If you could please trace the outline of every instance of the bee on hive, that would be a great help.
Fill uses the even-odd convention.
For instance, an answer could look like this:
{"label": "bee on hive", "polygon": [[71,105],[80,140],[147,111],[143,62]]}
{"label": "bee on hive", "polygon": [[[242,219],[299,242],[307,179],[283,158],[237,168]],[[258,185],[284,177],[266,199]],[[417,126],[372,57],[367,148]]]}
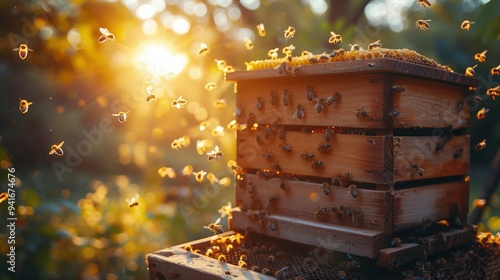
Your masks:
{"label": "bee on hive", "polygon": [[486,56],[487,50],[482,51],[481,53],[477,53],[474,55],[474,59],[482,63],[484,63],[486,59]]}
{"label": "bee on hive", "polygon": [[293,114],[293,116],[291,117],[295,118],[302,119],[305,115],[303,108],[303,106],[299,104],[298,103],[297,108]]}
{"label": "bee on hive", "polygon": [[51,150],[49,151],[49,155],[55,154],[59,156],[63,156],[63,151],[62,146],[64,143],[64,141],[61,141],[58,145],[55,144],[51,146]]}
{"label": "bee on hive", "polygon": [[326,98],[327,104],[330,105],[335,104],[333,103],[340,104],[341,102],[341,94],[338,92],[335,93],[331,95]]}
{"label": "bee on hive", "polygon": [[14,48],[13,51],[18,51],[18,53],[19,57],[23,60],[26,59],[27,56],[29,51],[33,51],[32,49],[28,48],[27,44],[20,44],[21,45],[17,48]]}
{"label": "bee on hive", "polygon": [[24,114],[28,112],[29,106],[33,104],[32,102],[28,102],[28,101],[24,99],[20,99],[19,97],[20,102],[19,109],[20,110],[22,114]]}
{"label": "bee on hive", "polygon": [[115,36],[112,32],[111,34],[107,28],[99,28],[99,32],[100,31],[102,35],[98,38],[98,43],[112,42],[115,41]]}
{"label": "bee on hive", "polygon": [[474,22],[472,22],[468,20],[464,20],[461,24],[461,26],[460,26],[462,30],[469,30],[472,24],[476,23]]}
{"label": "bee on hive", "polygon": [[322,191],[325,195],[329,195],[330,193],[330,184],[328,182],[324,182],[321,187]]}
{"label": "bee on hive", "polygon": [[261,23],[256,26],[258,31],[259,36],[264,37],[266,35],[266,31],[265,27],[263,23]]}
{"label": "bee on hive", "polygon": [[331,138],[331,137],[334,133],[334,130],[331,128],[327,128],[326,130],[325,128],[324,136],[324,140],[327,142],[329,142]]}
{"label": "bee on hive", "polygon": [[283,104],[284,106],[288,106],[291,102],[291,94],[286,88],[284,91],[283,100]]}
{"label": "bee on hive", "polygon": [[293,38],[295,34],[296,31],[294,27],[290,26],[284,31],[284,37],[288,39],[289,38]]}
{"label": "bee on hive", "polygon": [[325,101],[322,97],[321,99],[315,97],[314,100],[316,103],[313,107],[313,109],[317,111],[319,113],[321,113],[324,109],[324,105]]}
{"label": "bee on hive", "polygon": [[331,36],[329,39],[329,43],[334,44],[341,42],[342,42],[342,36],[340,34],[336,34],[336,33],[332,31],[330,32]]}
{"label": "bee on hive", "polygon": [[130,111],[125,112],[121,111],[120,112],[116,114],[112,114],[112,116],[116,116],[118,117],[118,121],[121,123],[126,122],[127,116],[127,115]]}
{"label": "bee on hive", "polygon": [[314,171],[315,170],[325,165],[324,164],[323,162],[319,160],[315,160],[311,165],[311,167]]}
{"label": "bee on hive", "polygon": [[477,114],[477,119],[480,120],[485,118],[486,117],[486,113],[489,112],[489,109],[487,109],[483,107],[483,108],[478,111]]}
{"label": "bee on hive", "polygon": [[278,54],[279,48],[275,48],[270,50],[269,50],[267,54],[269,58],[273,59],[273,60],[278,58]]}
{"label": "bee on hive", "polygon": [[351,50],[350,48],[351,52],[356,51],[360,51],[361,49],[358,44],[349,44],[351,48]]}
{"label": "bee on hive", "polygon": [[395,238],[393,238],[390,243],[390,247],[399,247],[401,243],[401,239],[397,237]]}
{"label": "bee on hive", "polygon": [[204,226],[202,227],[211,231],[211,232],[215,234],[215,235],[224,233],[223,226],[219,224],[221,220],[221,218],[219,218],[213,223],[209,223],[209,225],[208,226]]}
{"label": "bee on hive", "polygon": [[356,198],[358,194],[357,186],[355,184],[351,184],[349,187],[349,189],[347,193],[352,194],[350,195],[354,198]]}
{"label": "bee on hive", "polygon": [[301,158],[305,160],[312,160],[314,157],[315,156],[311,153],[307,152],[301,152],[300,155]]}
{"label": "bee on hive", "polygon": [[473,69],[477,67],[477,64],[471,67],[467,67],[465,72],[465,76],[474,76],[475,74],[475,70]]}
{"label": "bee on hive", "polygon": [[130,199],[127,198],[126,201],[128,205],[130,208],[137,207],[139,205],[138,198],[139,198],[139,194],[137,193],[136,192],[135,196]]}
{"label": "bee on hive", "polygon": [[[348,183],[349,184],[353,177],[353,172],[345,172],[341,178],[340,179],[338,183],[341,187],[346,187]],[[333,178],[332,181],[333,183]],[[335,176],[334,178],[336,178]],[[335,183],[334,185],[336,185]]]}
{"label": "bee on hive", "polygon": [[210,52],[209,46],[208,48],[207,44],[202,42],[201,44],[200,42],[200,47],[198,51],[198,55],[202,55],[205,56]]}
{"label": "bee on hive", "polygon": [[369,44],[368,46],[368,50],[370,50],[370,51],[375,49],[380,48],[382,47],[382,43],[381,45],[380,40],[378,40],[374,42]]}
{"label": "bee on hive", "polygon": [[324,220],[327,216],[327,208],[325,207],[321,207],[323,208],[318,208],[318,209],[314,214],[315,218],[319,220]]}
{"label": "bee on hive", "polygon": [[429,7],[431,6],[431,3],[427,0],[417,0],[416,2],[421,5],[422,8]]}
{"label": "bee on hive", "polygon": [[282,51],[284,55],[285,53],[285,56],[290,57],[291,57],[292,53],[295,49],[295,47],[293,44],[283,48]]}
{"label": "bee on hive", "polygon": [[416,26],[422,30],[424,31],[430,28],[430,24],[428,23],[432,20],[428,19],[430,20],[424,20],[420,19],[416,21]]}

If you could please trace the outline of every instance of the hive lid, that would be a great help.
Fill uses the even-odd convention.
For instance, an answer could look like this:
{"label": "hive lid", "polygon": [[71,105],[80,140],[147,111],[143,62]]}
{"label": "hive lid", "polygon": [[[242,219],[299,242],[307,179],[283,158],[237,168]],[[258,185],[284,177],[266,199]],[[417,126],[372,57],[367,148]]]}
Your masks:
{"label": "hive lid", "polygon": [[226,80],[234,82],[249,80],[279,78],[288,77],[295,78],[303,76],[346,74],[382,73],[399,74],[442,81],[465,86],[473,87],[477,86],[479,82],[476,78],[453,72],[451,72],[439,67],[431,67],[408,62],[389,58],[375,58],[371,59],[346,61],[319,63],[315,64],[301,65],[300,70],[296,77],[292,77],[287,74],[272,68],[247,71],[238,71],[226,74]]}

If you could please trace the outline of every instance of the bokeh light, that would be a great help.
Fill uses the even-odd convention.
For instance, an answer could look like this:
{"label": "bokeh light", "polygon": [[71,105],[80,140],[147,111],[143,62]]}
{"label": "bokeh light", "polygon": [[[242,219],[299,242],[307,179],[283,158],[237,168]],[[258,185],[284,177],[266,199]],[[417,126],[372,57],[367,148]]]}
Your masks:
{"label": "bokeh light", "polygon": [[188,62],[188,60],[186,56],[182,54],[172,54],[166,47],[156,44],[152,44],[144,47],[138,57],[138,63],[145,65],[150,72],[158,75],[167,76],[176,75],[180,73],[184,68]]}

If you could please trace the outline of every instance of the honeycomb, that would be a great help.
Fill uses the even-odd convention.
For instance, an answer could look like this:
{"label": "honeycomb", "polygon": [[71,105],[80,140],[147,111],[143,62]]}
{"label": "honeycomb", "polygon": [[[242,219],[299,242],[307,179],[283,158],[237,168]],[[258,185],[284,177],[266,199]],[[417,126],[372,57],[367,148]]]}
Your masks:
{"label": "honeycomb", "polygon": [[366,60],[381,58],[386,58],[403,61],[420,65],[431,67],[447,69],[449,71],[453,71],[449,67],[440,65],[435,61],[420,54],[415,51],[407,49],[397,49],[375,48],[371,50],[352,50],[352,51],[341,49],[335,50],[328,54],[324,53],[315,55],[308,52],[303,52],[303,55],[294,57],[290,56],[284,58],[276,59],[257,60],[248,62],[245,62],[248,70],[271,69],[269,68],[279,69],[284,63],[289,67],[293,67],[320,63],[337,62],[343,61]]}

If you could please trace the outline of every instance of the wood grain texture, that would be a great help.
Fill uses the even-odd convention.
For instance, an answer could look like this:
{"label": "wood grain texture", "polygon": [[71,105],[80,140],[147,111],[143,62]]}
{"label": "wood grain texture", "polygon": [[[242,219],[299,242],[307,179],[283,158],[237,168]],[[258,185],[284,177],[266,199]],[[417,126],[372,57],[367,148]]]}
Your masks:
{"label": "wood grain texture", "polygon": [[469,198],[469,186],[468,182],[460,181],[412,188],[394,191],[393,195],[394,211],[394,231],[402,230],[419,226],[424,218],[428,218],[434,221],[450,218],[454,216],[453,210],[454,204],[458,204],[459,214],[462,222],[466,222],[465,218],[468,212]]}
{"label": "wood grain texture", "polygon": [[[353,180],[357,182],[384,183],[384,141],[382,136],[350,135],[336,134],[330,139],[331,151],[327,153],[317,151],[317,147],[324,142],[323,134],[293,132],[286,132],[284,141],[292,147],[290,152],[283,151],[279,145],[285,143],[276,136],[268,141],[259,144],[257,140],[257,132],[247,130],[237,132],[237,161],[240,166],[253,169],[272,168],[272,163],[278,162],[283,172],[297,174],[331,178],[335,176],[340,176],[346,172],[354,172]],[[305,160],[300,157],[301,152],[309,152],[315,155],[313,160]],[[314,170],[311,165],[317,159],[325,164],[321,167]],[[264,150],[273,154],[273,160],[268,160],[261,155]]]}
{"label": "wood grain texture", "polygon": [[[475,77],[468,77],[462,74],[449,72],[441,68],[428,67],[398,60],[383,58],[377,58],[379,59],[359,60],[328,63],[323,63],[301,66],[300,76],[287,78],[291,80],[299,77],[313,75],[335,75],[354,74],[359,75],[365,73],[386,73],[401,74],[421,78],[428,80],[436,80],[461,85],[467,87],[472,86],[476,86],[480,83]],[[226,74],[226,81],[239,81],[259,79],[266,79],[282,77],[285,74],[280,74],[278,70],[272,69],[265,69],[253,71],[238,71]]]}
{"label": "wood grain texture", "polygon": [[[392,228],[392,224],[388,225],[388,219],[386,219],[386,214],[391,211],[386,209],[389,205],[388,200],[391,199],[388,192],[362,189],[358,189],[356,199],[349,194],[347,188],[330,186],[328,195],[325,195],[322,189],[322,184],[308,182],[288,180],[284,192],[280,188],[281,179],[272,179],[266,180],[254,175],[247,174],[246,179],[246,187],[236,187],[236,203],[239,205],[245,205],[248,209],[249,216],[253,210],[261,210],[265,206],[268,199],[274,196],[278,196],[280,200],[270,204],[269,211],[274,215],[286,216],[314,222],[320,222],[347,226],[382,231],[386,228]],[[348,207],[351,211],[356,210],[362,211],[363,215],[359,218],[359,225],[354,225],[351,217],[344,214],[340,219],[331,211],[332,207],[336,207],[340,208],[340,206]],[[319,221],[314,214],[318,209],[326,206],[327,212],[324,218]],[[249,193],[248,189],[251,184],[253,193]]]}
{"label": "wood grain texture", "polygon": [[448,83],[441,83],[434,81],[425,81],[403,76],[394,76],[394,85],[403,85],[406,89],[404,92],[395,94],[393,104],[395,109],[399,110],[399,115],[393,118],[393,127],[398,128],[422,127],[429,128],[438,128],[450,125],[455,129],[468,127],[470,122],[469,117],[470,113],[463,104],[463,102],[469,89]]}
{"label": "wood grain texture", "polygon": [[[403,136],[394,138],[394,147],[393,151],[394,155],[394,182],[460,175],[464,175],[469,173],[470,136],[455,136],[445,143],[440,151],[436,151],[436,145],[441,142],[439,136],[415,136],[407,137]],[[415,163],[425,171],[421,177],[417,169],[412,166]],[[435,134],[439,133],[438,129]]]}
{"label": "wood grain texture", "polygon": [[379,231],[340,226],[317,222],[313,222],[295,218],[275,215],[269,216],[269,219],[273,220],[277,228],[273,232],[266,227],[260,227],[257,221],[249,219],[245,213],[235,211],[232,225],[232,229],[236,229],[243,230],[249,227],[255,232],[264,234],[292,241],[342,252],[346,252],[361,256],[365,256],[374,259],[378,255],[378,250],[382,248],[383,232]]}
{"label": "wood grain texture", "polygon": [[[382,75],[373,74],[360,76],[345,75],[322,77],[302,77],[294,79],[285,79],[281,78],[273,80],[245,81],[238,83],[238,89],[236,106],[243,108],[242,113],[236,120],[240,123],[247,123],[250,114],[255,115],[255,121],[260,124],[279,124],[309,126],[332,126],[374,128],[384,128],[382,109]],[[336,93],[340,93],[340,101],[329,105],[324,101],[324,110],[318,113],[315,100],[309,101],[306,96],[307,86],[312,86],[315,98],[324,99]],[[299,104],[303,107],[304,117],[300,119],[293,116]],[[283,99],[287,90],[290,100],[289,105],[285,107]],[[366,111],[367,116],[363,118],[355,116],[361,110]],[[270,99],[272,90],[276,93],[273,106]],[[261,109],[256,108],[259,97],[261,101]]]}

